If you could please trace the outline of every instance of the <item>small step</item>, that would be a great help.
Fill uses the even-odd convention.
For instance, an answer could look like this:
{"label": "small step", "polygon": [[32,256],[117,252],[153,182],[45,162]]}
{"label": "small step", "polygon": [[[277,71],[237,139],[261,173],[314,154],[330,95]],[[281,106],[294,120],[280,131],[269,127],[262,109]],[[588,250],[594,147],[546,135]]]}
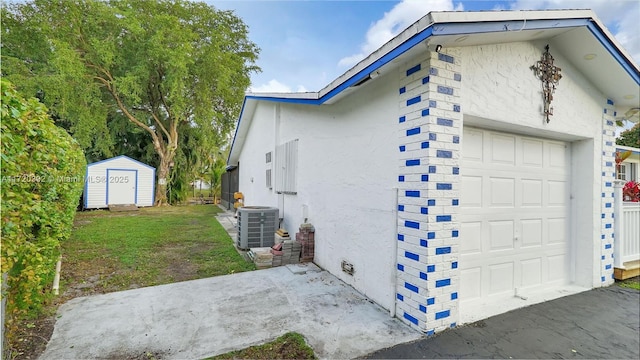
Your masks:
{"label": "small step", "polygon": [[640,259],[635,261],[625,262],[623,265],[624,268],[614,268],[614,278],[618,280],[624,280],[638,276],[640,276]]}
{"label": "small step", "polygon": [[111,204],[113,205],[109,205],[109,211],[116,212],[135,211],[139,211],[138,207],[134,204],[119,204],[115,205]]}

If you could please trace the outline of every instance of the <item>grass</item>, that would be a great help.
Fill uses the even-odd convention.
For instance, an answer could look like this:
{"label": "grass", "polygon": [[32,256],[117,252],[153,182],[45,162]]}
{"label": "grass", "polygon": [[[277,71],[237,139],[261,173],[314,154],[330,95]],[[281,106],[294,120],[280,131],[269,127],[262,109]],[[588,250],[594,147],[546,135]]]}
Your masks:
{"label": "grass", "polygon": [[236,251],[227,233],[215,219],[215,215],[221,211],[217,206],[210,205],[143,208],[136,212],[111,213],[107,211],[97,211],[77,213],[75,221],[76,226],[69,240],[62,243],[63,263],[63,277],[67,285],[81,284],[80,289],[96,288],[96,292],[107,292],[123,290],[130,288],[164,284],[174,282],[234,273],[255,269],[254,265],[245,261]]}
{"label": "grass", "polygon": [[636,290],[640,290],[640,277],[635,277],[633,278],[627,279],[622,281],[618,281],[616,282],[619,286],[627,288],[635,289]]}
{"label": "grass", "polygon": [[271,359],[316,359],[314,352],[306,343],[302,335],[294,332],[290,332],[281,336],[275,340],[262,345],[254,346],[241,350],[231,352],[206,359],[207,360],[240,359],[258,359],[262,360]]}

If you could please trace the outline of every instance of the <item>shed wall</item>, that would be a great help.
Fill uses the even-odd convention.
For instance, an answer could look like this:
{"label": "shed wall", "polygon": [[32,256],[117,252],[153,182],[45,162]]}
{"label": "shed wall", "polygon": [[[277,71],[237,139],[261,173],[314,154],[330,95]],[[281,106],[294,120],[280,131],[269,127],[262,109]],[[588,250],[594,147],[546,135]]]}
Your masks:
{"label": "shed wall", "polygon": [[84,196],[85,196],[84,207],[88,209],[104,208],[108,207],[107,200],[107,170],[110,169],[123,169],[136,170],[137,174],[137,201],[136,205],[141,207],[148,206],[153,206],[154,201],[155,179],[155,169],[147,165],[138,162],[123,156],[94,163],[88,165],[86,174]]}

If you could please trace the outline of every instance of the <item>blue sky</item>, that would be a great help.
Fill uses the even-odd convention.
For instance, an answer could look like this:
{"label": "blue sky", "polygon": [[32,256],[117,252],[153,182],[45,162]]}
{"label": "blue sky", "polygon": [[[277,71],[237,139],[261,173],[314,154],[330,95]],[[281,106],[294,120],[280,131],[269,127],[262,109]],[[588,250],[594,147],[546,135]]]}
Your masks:
{"label": "blue sky", "polygon": [[261,49],[258,63],[263,72],[252,75],[252,92],[265,92],[318,91],[405,28],[430,11],[445,10],[457,10],[472,11],[476,10],[565,9],[592,8],[636,62],[640,62],[640,0],[527,0],[499,1],[413,0],[394,1],[382,0],[314,0],[310,1],[300,0],[277,1],[271,0],[205,0],[219,9],[232,10],[249,26],[250,37]]}

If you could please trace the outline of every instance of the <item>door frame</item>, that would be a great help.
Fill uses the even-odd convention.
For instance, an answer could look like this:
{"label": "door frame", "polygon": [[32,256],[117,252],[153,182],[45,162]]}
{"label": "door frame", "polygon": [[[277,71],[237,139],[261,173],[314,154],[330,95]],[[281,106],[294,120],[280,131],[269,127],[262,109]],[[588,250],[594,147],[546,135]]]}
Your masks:
{"label": "door frame", "polygon": [[106,168],[106,201],[105,203],[108,207],[109,203],[109,191],[110,177],[109,172],[112,171],[125,171],[134,172],[134,179],[135,177],[134,186],[135,184],[134,193],[134,205],[138,206],[137,205],[138,197],[138,170],[136,169],[111,168],[110,168]]}

